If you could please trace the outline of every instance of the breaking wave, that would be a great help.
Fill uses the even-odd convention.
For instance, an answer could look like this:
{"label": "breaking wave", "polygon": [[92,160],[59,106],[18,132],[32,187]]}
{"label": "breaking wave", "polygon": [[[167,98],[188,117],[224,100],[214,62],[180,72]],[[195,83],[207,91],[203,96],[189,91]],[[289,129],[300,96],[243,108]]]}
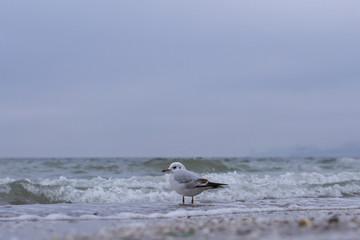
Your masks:
{"label": "breaking wave", "polygon": [[[120,203],[141,202],[180,201],[180,196],[171,190],[168,183],[169,174],[160,176],[135,176],[128,178],[111,178],[96,177],[89,179],[77,179],[64,177],[41,179],[18,179],[4,178],[0,179],[0,204],[25,204],[76,203]],[[290,172],[278,175],[242,174],[244,173],[233,172],[209,173],[202,176],[217,182],[223,182],[229,184],[227,187],[217,190],[206,191],[196,197],[198,201],[209,202],[234,201],[242,201],[268,199],[302,198],[343,197],[360,196],[360,172],[323,173],[309,172],[298,173]],[[156,164],[152,161],[151,165]]]}

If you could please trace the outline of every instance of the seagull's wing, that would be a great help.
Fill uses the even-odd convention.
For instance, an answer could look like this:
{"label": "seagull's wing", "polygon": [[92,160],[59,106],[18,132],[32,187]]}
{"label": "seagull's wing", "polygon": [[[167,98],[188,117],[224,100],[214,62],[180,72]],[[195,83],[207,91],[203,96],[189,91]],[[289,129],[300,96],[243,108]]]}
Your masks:
{"label": "seagull's wing", "polygon": [[178,182],[178,183],[185,184],[186,188],[191,188],[196,187],[197,183],[196,180],[199,179],[199,175],[193,172],[185,170],[178,170],[174,175],[174,180]]}
{"label": "seagull's wing", "polygon": [[198,178],[196,181],[196,187],[206,187],[209,182],[209,180],[204,178]]}
{"label": "seagull's wing", "polygon": [[210,182],[209,180],[204,178],[200,178],[199,175],[193,172],[186,170],[178,170],[174,175],[174,180],[175,180],[179,183],[184,184],[186,189],[197,188],[217,188],[228,184]]}

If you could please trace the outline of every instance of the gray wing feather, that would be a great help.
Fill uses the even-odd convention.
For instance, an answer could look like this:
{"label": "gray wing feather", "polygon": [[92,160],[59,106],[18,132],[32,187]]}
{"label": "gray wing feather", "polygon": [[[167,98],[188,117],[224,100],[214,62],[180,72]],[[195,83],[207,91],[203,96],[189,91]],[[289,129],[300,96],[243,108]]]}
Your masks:
{"label": "gray wing feather", "polygon": [[196,185],[196,181],[199,177],[198,174],[195,173],[190,171],[179,170],[174,174],[174,178],[177,182],[181,183],[186,184],[187,188],[189,184],[189,187]]}

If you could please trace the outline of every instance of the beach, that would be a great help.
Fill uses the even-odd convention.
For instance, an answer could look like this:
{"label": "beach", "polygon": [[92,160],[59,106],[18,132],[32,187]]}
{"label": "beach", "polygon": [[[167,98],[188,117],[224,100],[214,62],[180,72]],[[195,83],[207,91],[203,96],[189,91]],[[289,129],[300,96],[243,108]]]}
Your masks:
{"label": "beach", "polygon": [[194,239],[315,239],[359,239],[360,233],[360,208],[355,209],[329,210],[273,211],[241,213],[206,216],[190,216],[166,218],[148,219],[111,219],[61,220],[57,219],[39,220],[24,220],[0,222],[1,239],[40,239],[72,240],[79,239],[83,240],[100,239]]}

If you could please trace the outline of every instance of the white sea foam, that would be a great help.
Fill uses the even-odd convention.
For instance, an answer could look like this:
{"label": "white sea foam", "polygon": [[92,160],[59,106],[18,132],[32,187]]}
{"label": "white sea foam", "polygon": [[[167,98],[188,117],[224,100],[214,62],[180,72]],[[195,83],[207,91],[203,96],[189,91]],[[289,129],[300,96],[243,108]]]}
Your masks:
{"label": "white sea foam", "polygon": [[[98,177],[90,179],[69,179],[65,177],[61,177],[53,179],[21,180],[1,179],[0,194],[8,195],[10,188],[24,188],[27,195],[23,196],[25,198],[44,198],[49,202],[94,203],[115,203],[140,202],[179,201],[180,196],[170,189],[168,182],[169,175],[161,176],[140,176],[128,178],[104,178]],[[316,197],[338,197],[360,195],[360,172],[321,173],[287,173],[280,175],[267,175],[239,174],[234,172],[232,173],[217,173],[207,174],[202,176],[217,182],[223,182],[230,185],[222,189],[206,191],[195,198],[202,201],[241,201],[255,199],[271,199]],[[25,192],[20,189],[18,194]]]}
{"label": "white sea foam", "polygon": [[[345,207],[343,203],[340,207],[335,204],[330,202],[330,206],[315,206],[311,205],[300,206],[295,204],[291,204],[286,207],[276,206],[271,206],[267,204],[250,207],[239,205],[232,207],[201,206],[197,208],[189,210],[189,208],[185,209],[181,209],[171,210],[167,212],[154,212],[150,213],[145,211],[144,213],[128,212],[112,212],[111,214],[105,215],[84,214],[75,216],[68,215],[64,213],[52,213],[44,216],[25,214],[13,217],[0,217],[0,221],[40,221],[52,221],[89,220],[119,220],[152,219],[174,218],[185,217],[226,215],[233,214],[255,214],[253,213],[280,212],[305,211],[338,210],[359,210],[360,206],[357,202]],[[87,207],[91,208],[91,204]],[[98,206],[95,206],[101,211]]]}

